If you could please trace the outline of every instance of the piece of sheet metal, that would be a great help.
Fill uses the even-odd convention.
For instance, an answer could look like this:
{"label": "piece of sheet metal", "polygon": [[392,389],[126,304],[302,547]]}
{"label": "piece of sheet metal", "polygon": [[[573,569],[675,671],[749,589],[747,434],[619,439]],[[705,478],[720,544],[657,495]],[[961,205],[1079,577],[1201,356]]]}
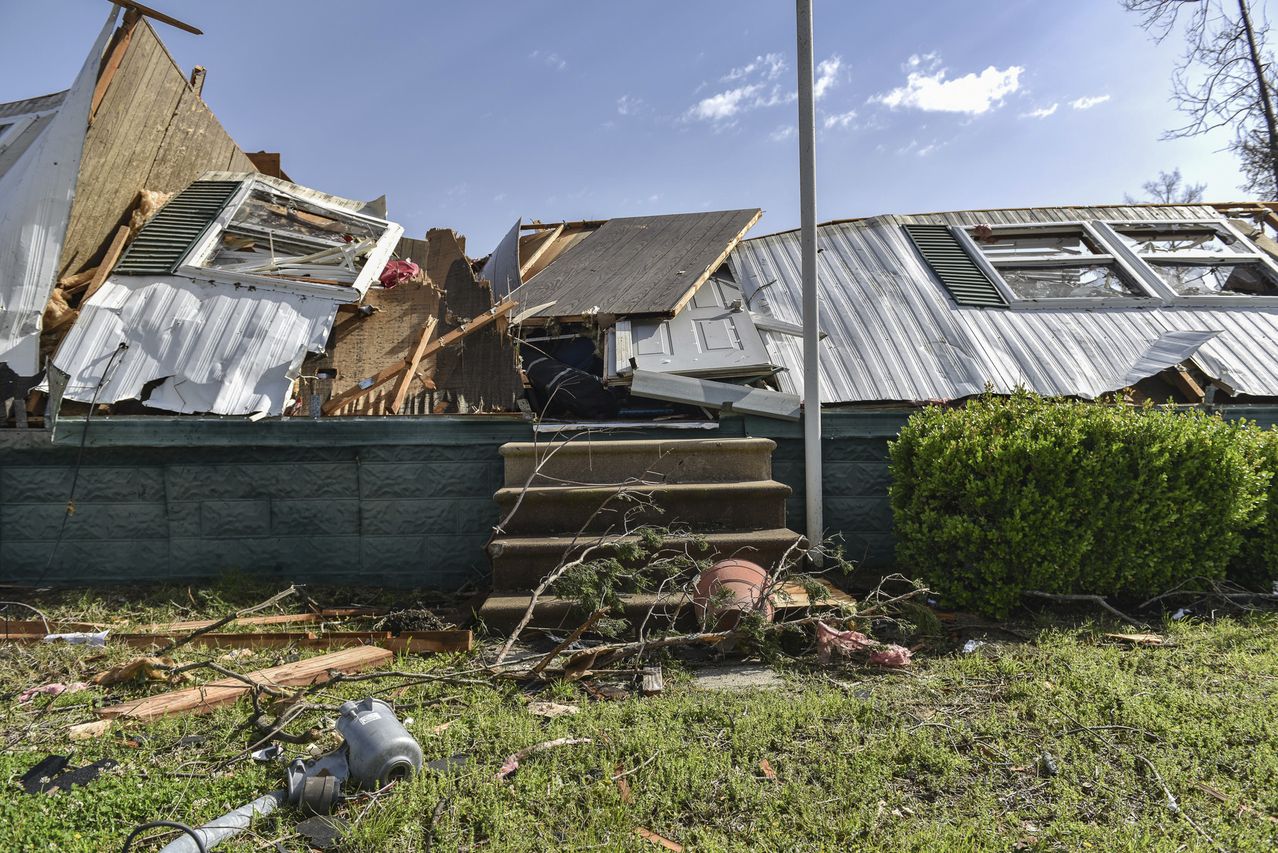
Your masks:
{"label": "piece of sheet metal", "polygon": [[[1201,369],[1247,395],[1278,397],[1278,307],[1261,305],[1187,305],[1023,310],[957,307],[919,258],[900,226],[907,222],[933,222],[962,225],[1091,220],[1224,219],[1207,206],[1122,206],[1100,208],[1051,208],[882,217],[823,225],[819,230],[819,287],[826,338],[820,348],[822,398],[826,403],[921,402],[959,399],[982,393],[987,386],[1001,394],[1023,387],[1045,395],[1092,398],[1130,385],[1142,368],[1156,374],[1165,360],[1151,357],[1164,346],[1202,339],[1198,348],[1187,348]],[[788,323],[801,324],[798,232],[788,232],[743,241],[730,256],[730,267],[752,310]],[[761,332],[773,360],[787,369],[776,376],[782,390],[798,394],[802,387],[802,341],[792,335],[765,329]]]}
{"label": "piece of sheet metal", "polygon": [[522,284],[520,276],[519,239],[522,220],[515,223],[486,261],[480,272],[480,278],[487,280],[491,283],[494,301],[500,301]]}
{"label": "piece of sheet metal", "polygon": [[[331,300],[281,292],[257,291],[170,276],[150,278],[133,277],[108,280],[88,302],[53,359],[56,366],[70,375],[64,398],[89,403],[96,393],[99,403],[141,398],[148,407],[183,413],[207,413],[223,415],[282,414],[305,353],[323,351],[339,305]],[[114,353],[123,341],[127,346],[98,389]]]}
{"label": "piece of sheet metal", "polygon": [[0,177],[0,361],[21,375],[32,375],[39,370],[39,342],[43,314],[55,284],[58,260],[66,234],[84,143],[90,107],[102,56],[115,25],[120,7],[113,6],[101,31],[74,82],[62,100],[55,115]]}

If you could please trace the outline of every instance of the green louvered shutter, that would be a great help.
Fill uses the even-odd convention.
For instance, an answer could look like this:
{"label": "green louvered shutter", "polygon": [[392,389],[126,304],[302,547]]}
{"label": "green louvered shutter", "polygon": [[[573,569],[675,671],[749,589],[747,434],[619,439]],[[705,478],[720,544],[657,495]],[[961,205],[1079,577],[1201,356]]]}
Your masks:
{"label": "green louvered shutter", "polygon": [[177,270],[181,262],[241,185],[240,181],[196,181],[164,205],[139,232],[115,268],[114,274],[126,275],[171,274]]}
{"label": "green louvered shutter", "polygon": [[996,286],[971,257],[963,246],[946,225],[909,224],[902,226],[923,258],[958,305],[976,307],[1007,307],[1008,303]]}

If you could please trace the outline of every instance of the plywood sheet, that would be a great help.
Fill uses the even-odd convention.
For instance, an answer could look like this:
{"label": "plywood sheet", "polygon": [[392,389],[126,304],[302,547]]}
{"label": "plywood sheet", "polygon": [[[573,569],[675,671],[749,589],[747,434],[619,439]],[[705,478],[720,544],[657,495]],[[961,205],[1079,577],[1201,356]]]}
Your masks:
{"label": "plywood sheet", "polygon": [[762,213],[758,208],[715,212],[611,219],[566,251],[526,283],[520,291],[521,306],[533,306],[554,300],[555,304],[539,313],[538,317],[581,318],[597,314],[674,316],[721,263]]}
{"label": "plywood sheet", "polygon": [[58,269],[61,277],[97,264],[117,226],[125,223],[140,189],[175,193],[207,171],[255,171],[254,166],[191,87],[146,20],[138,22],[125,55],[86,134],[84,150],[68,230]]}

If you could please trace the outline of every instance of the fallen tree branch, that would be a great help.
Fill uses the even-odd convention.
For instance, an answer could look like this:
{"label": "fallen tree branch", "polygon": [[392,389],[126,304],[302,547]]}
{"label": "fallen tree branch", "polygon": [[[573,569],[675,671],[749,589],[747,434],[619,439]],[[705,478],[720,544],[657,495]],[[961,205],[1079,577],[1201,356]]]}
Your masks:
{"label": "fallen tree branch", "polygon": [[239,610],[220,619],[207,626],[195,630],[186,636],[173,640],[156,654],[163,655],[190,642],[200,636],[216,630],[240,618],[265,609],[298,592],[298,588],[292,584],[289,588],[256,605]]}
{"label": "fallen tree branch", "polygon": [[559,643],[540,661],[530,670],[530,674],[538,674],[543,671],[556,656],[575,642],[593,626],[607,611],[604,607],[596,610],[576,629],[567,637]]}
{"label": "fallen tree branch", "polygon": [[1125,622],[1147,629],[1151,627],[1147,623],[1133,618],[1112,606],[1103,596],[1091,594],[1075,594],[1051,593],[1040,591],[1025,591],[1021,594],[1051,601],[1069,603],[1089,603],[1096,604]]}

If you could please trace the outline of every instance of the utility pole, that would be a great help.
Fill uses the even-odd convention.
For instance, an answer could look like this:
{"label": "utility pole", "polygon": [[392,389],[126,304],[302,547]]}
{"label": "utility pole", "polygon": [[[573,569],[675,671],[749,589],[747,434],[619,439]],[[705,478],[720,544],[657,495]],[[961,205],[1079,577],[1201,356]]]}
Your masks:
{"label": "utility pole", "polygon": [[[800,180],[804,382],[803,399],[806,534],[810,548],[816,548],[823,540],[823,495],[819,350],[819,312],[817,294],[817,260],[815,173],[815,132],[812,0],[796,0],[798,95],[798,127]],[[819,552],[815,560],[820,563]]]}

